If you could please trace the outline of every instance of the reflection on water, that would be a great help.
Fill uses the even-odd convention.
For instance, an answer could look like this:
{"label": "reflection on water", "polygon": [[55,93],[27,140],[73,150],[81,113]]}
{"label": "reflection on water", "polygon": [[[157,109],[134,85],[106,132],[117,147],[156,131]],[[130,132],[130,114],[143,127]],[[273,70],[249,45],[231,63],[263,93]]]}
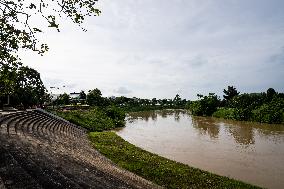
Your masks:
{"label": "reflection on water", "polygon": [[195,117],[196,118],[192,118],[192,126],[202,135],[209,135],[211,139],[218,138],[219,132],[219,126],[220,125],[216,124],[209,119],[205,118]]}
{"label": "reflection on water", "polygon": [[163,110],[161,111],[151,111],[130,113],[127,118],[127,123],[126,127],[117,132],[123,138],[132,143],[149,151],[186,164],[213,172],[245,181],[254,184],[270,188],[284,188],[284,125],[272,125],[255,123],[231,121],[206,117],[193,117],[183,110]]}

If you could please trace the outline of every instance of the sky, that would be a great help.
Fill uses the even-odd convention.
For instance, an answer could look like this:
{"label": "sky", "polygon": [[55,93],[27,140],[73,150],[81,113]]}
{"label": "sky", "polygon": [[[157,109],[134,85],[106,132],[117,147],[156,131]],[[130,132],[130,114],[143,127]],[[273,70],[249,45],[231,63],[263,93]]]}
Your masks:
{"label": "sky", "polygon": [[[20,52],[24,64],[36,69],[41,73],[42,80],[48,89],[55,86],[61,89],[48,90],[53,93],[88,91],[98,87],[102,92],[104,96],[122,96],[146,98],[172,98],[177,94],[186,99],[197,99],[196,94],[206,94],[213,92],[220,96],[223,96],[223,89],[230,85],[234,85],[240,93],[263,92],[271,87],[280,92],[284,92],[284,0],[278,0],[134,0],[123,0],[119,1],[107,0],[99,0],[97,6],[102,12],[100,16],[88,18],[83,25],[87,32],[83,32],[78,26],[66,19],[60,20],[60,33],[46,27],[39,38],[43,42],[48,43],[50,50],[43,57],[31,52]],[[34,22],[40,24],[40,20]]]}

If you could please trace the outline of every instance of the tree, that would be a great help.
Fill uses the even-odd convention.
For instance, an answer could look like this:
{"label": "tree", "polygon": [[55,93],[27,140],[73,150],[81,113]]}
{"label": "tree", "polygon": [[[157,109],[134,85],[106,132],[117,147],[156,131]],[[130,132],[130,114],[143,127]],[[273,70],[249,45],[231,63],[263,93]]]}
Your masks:
{"label": "tree", "polygon": [[38,18],[42,18],[50,28],[55,28],[58,32],[59,30],[58,18],[65,16],[70,19],[76,24],[81,25],[87,16],[96,16],[100,14],[100,10],[95,8],[95,4],[98,0],[77,0],[75,1],[71,0],[67,1],[63,0],[40,0],[36,1],[26,0],[0,0],[0,62],[0,66],[7,65],[14,67],[21,64],[18,55],[18,51],[22,49],[35,51],[42,55],[44,52],[48,51],[48,44],[40,43],[36,36],[43,30],[39,28],[31,23],[31,20],[36,17]]}
{"label": "tree", "polygon": [[15,85],[16,85],[17,71],[17,67],[13,67],[9,65],[5,64],[3,64],[0,68],[0,96],[3,100],[4,97],[8,97],[7,104],[9,104],[9,98],[11,94],[13,94],[16,88]]}
{"label": "tree", "polygon": [[90,90],[88,94],[87,95],[87,104],[92,105],[98,106],[102,106],[104,103],[104,97],[103,99],[101,91],[97,88],[93,90]]}
{"label": "tree", "polygon": [[86,97],[86,95],[84,91],[82,90],[79,95],[79,98],[81,102],[85,103],[87,95]]}
{"label": "tree", "polygon": [[228,89],[227,90],[225,89],[222,91],[226,94],[225,95],[223,95],[224,99],[226,99],[228,101],[232,99],[234,97],[238,95],[239,95],[239,93],[234,86],[228,86]]}
{"label": "tree", "polygon": [[[10,96],[11,100],[11,105],[17,106],[21,104],[22,106],[27,107],[35,105],[41,105],[44,103],[45,95],[46,90],[40,77],[40,74],[35,70],[26,66],[22,66],[17,69],[12,68],[7,65],[2,66],[0,69],[0,97]],[[9,86],[10,83],[13,86]]]}
{"label": "tree", "polygon": [[63,93],[65,94],[62,94],[58,97],[57,102],[58,105],[66,105],[70,104],[70,97],[67,93]]}
{"label": "tree", "polygon": [[156,98],[153,98],[151,101],[153,106],[155,106],[158,102]]}
{"label": "tree", "polygon": [[179,94],[176,94],[176,95],[173,100],[174,104],[174,105],[179,106],[177,105],[181,105],[181,99]]}
{"label": "tree", "polygon": [[199,100],[191,102],[189,105],[189,109],[193,115],[202,116],[210,116],[216,111],[218,106],[219,106],[220,102],[218,96],[213,93],[209,93],[209,95],[208,96],[204,96],[199,94],[197,95],[199,99]]}
{"label": "tree", "polygon": [[269,88],[267,91],[266,95],[268,99],[268,100],[272,100],[273,96],[277,94],[275,90],[273,88]]}
{"label": "tree", "polygon": [[42,18],[49,28],[54,28],[59,32],[58,18],[65,16],[81,27],[85,31],[81,26],[86,17],[91,16],[97,16],[102,12],[94,7],[97,1],[98,0],[78,0],[74,1],[72,0],[68,1],[60,0],[40,0],[36,1],[28,0],[0,0],[0,98],[3,98],[3,95],[9,99],[10,95],[15,92],[16,86],[16,77],[18,68],[22,65],[20,58],[18,55],[19,50],[29,50],[34,51],[41,55],[42,55],[49,49],[47,44],[40,42],[37,38],[39,33],[43,32],[42,29],[32,24],[32,19],[37,18]]}

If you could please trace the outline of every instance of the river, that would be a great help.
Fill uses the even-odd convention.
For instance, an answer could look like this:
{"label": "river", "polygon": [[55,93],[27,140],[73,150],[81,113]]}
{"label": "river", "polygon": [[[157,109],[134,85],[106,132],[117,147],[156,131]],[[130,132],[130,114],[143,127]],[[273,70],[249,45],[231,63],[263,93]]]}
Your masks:
{"label": "river", "polygon": [[129,142],[148,151],[170,159],[221,175],[226,176],[264,187],[275,189],[284,188],[284,125],[279,125],[232,121],[207,117],[194,117],[190,115],[184,110],[162,110],[158,111],[150,111],[130,113],[127,117],[127,125],[116,133]]}

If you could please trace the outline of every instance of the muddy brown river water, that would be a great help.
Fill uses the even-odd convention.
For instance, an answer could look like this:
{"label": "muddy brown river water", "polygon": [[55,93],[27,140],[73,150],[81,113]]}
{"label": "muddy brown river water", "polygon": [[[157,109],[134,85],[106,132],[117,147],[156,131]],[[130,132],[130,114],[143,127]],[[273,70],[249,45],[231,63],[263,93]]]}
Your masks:
{"label": "muddy brown river water", "polygon": [[284,188],[284,125],[278,125],[254,123],[231,121],[219,119],[200,117],[193,117],[183,110],[164,110],[160,111],[153,111],[130,113],[127,118],[127,122],[126,127],[118,131],[117,134],[129,142],[146,150],[185,164],[225,176],[236,179],[267,188],[278,189]]}

